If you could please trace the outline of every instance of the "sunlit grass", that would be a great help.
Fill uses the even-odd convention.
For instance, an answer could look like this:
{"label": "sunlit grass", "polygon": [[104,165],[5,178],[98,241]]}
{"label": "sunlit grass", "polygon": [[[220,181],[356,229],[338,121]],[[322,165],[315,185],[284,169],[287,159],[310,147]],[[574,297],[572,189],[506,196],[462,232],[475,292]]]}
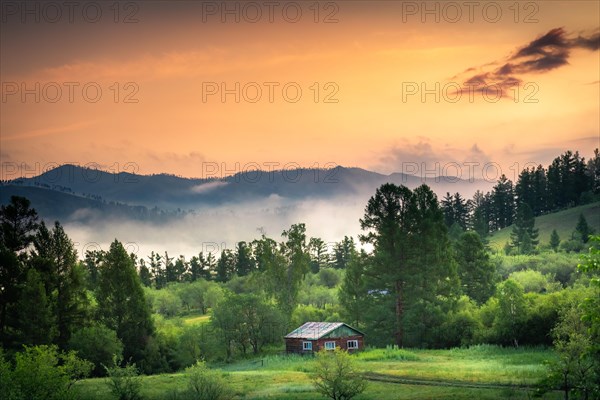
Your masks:
{"label": "sunlit grass", "polygon": [[206,314],[202,315],[192,316],[189,316],[183,319],[183,323],[186,325],[195,325],[204,323],[208,323],[210,320],[210,315]]}
{"label": "sunlit grass", "polygon": [[[545,373],[544,361],[556,357],[552,350],[541,348],[503,348],[495,346],[475,346],[470,348],[445,350],[400,349],[393,347],[366,350],[353,356],[361,370],[400,379],[419,381],[431,381],[442,386],[426,384],[420,385],[370,381],[367,390],[356,400],[377,399],[509,399],[528,399],[527,389],[515,386],[535,384]],[[309,356],[289,355],[270,355],[225,365],[212,365],[216,369],[221,370],[234,391],[236,399],[321,399],[313,387],[310,375],[314,364],[314,358]],[[143,377],[143,396],[148,400],[168,398],[169,392],[186,388],[185,374],[178,373]],[[111,399],[105,379],[89,379],[77,384],[82,399],[102,400]],[[469,388],[452,386],[461,383],[480,385],[513,385],[516,387],[496,388]],[[560,394],[555,393],[547,395],[546,399],[560,399]]]}

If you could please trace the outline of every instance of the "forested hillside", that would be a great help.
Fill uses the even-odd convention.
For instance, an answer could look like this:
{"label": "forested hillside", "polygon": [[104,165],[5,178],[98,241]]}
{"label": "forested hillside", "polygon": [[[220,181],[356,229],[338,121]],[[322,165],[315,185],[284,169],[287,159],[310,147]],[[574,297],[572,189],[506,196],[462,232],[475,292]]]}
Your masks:
{"label": "forested hillside", "polygon": [[[598,394],[598,259],[600,239],[594,237],[599,215],[598,197],[597,175],[590,173],[598,158],[586,165],[569,151],[549,167],[548,172],[574,165],[564,173],[561,185],[574,185],[579,169],[586,183],[566,199],[552,191],[550,181],[545,185],[543,207],[521,193],[529,172],[524,170],[513,192],[511,183],[503,177],[482,202],[464,201],[458,193],[440,200],[426,184],[413,189],[390,183],[382,184],[368,200],[359,223],[362,233],[357,239],[347,236],[331,246],[318,237],[308,237],[304,223],[293,224],[276,238],[263,234],[248,242],[240,242],[232,249],[223,249],[219,255],[201,252],[188,259],[158,250],[145,259],[129,253],[117,239],[108,250],[90,250],[79,260],[73,244],[60,222],[46,226],[26,198],[14,196],[1,210],[0,338],[3,351],[2,379],[13,379],[15,398],[27,392],[28,383],[16,372],[26,363],[47,363],[50,369],[68,365],[61,373],[65,383],[86,375],[171,373],[193,366],[201,359],[210,363],[227,363],[282,351],[283,335],[307,321],[344,321],[365,333],[369,347],[432,349],[492,345],[520,348],[524,346],[553,346],[558,357],[551,360],[539,388]],[[491,240],[508,238],[501,252],[490,253]],[[559,371],[568,376],[568,386],[561,380]],[[578,206],[554,213],[550,212],[570,206]]]}

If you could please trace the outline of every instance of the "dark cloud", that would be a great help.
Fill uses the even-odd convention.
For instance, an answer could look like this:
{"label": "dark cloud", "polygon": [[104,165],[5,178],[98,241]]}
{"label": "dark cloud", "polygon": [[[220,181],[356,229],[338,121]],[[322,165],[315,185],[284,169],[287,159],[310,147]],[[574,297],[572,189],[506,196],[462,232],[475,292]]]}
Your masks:
{"label": "dark cloud", "polygon": [[[470,89],[476,92],[480,92],[492,85],[500,88],[505,96],[510,97],[508,88],[520,85],[523,81],[520,75],[532,73],[545,73],[568,64],[571,50],[576,49],[585,49],[591,51],[597,51],[600,47],[600,33],[580,34],[576,37],[572,37],[563,27],[552,29],[545,34],[535,39],[524,46],[517,49],[514,53],[503,60],[495,61],[479,67],[470,67],[457,76],[463,78],[464,84],[476,87]],[[502,66],[491,69],[498,65]]]}

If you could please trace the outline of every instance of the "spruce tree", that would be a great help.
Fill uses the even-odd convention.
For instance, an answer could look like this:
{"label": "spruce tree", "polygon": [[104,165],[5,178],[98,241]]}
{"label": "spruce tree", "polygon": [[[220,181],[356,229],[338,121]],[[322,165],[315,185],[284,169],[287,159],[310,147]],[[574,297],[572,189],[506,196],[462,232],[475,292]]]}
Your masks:
{"label": "spruce tree", "polygon": [[140,279],[133,265],[133,261],[119,241],[115,240],[111,245],[101,267],[99,283],[96,295],[98,304],[98,316],[103,324],[116,332],[124,347],[123,355],[125,360],[131,359],[134,363],[141,361],[147,342],[154,329],[148,305],[145,298]]}
{"label": "spruce tree", "polygon": [[589,239],[589,236],[593,234],[594,232],[587,222],[586,218],[580,213],[577,225],[576,226],[575,231],[577,234],[577,238],[583,242],[583,243],[587,243]]}
{"label": "spruce tree", "polygon": [[555,228],[553,230],[550,237],[550,247],[556,252],[557,252],[560,244],[560,238]]}
{"label": "spruce tree", "polygon": [[517,249],[517,252],[521,254],[529,254],[534,251],[535,248],[539,242],[538,237],[539,233],[537,228],[535,228],[535,218],[530,206],[526,203],[520,203],[517,209],[517,214],[511,235],[511,246]]}

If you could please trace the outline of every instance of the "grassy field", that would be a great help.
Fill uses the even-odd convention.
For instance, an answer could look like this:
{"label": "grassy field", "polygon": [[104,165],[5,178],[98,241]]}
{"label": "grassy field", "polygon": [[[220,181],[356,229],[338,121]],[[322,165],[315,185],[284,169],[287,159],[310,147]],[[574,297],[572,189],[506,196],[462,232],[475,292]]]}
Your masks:
{"label": "grassy field", "polygon": [[[593,203],[577,207],[538,217],[535,220],[535,225],[539,230],[539,236],[540,244],[545,245],[549,243],[551,233],[553,229],[556,229],[562,241],[570,238],[579,218],[579,214],[583,214],[590,226],[595,229],[596,233],[600,232],[600,201]],[[512,230],[511,226],[493,233],[489,238],[490,247],[495,250],[501,250],[506,242],[510,240],[510,234]]]}
{"label": "grassy field", "polygon": [[[551,350],[535,348],[505,349],[494,346],[476,346],[468,349],[434,350],[372,349],[355,355],[359,366],[370,380],[367,390],[356,400],[380,399],[527,399],[532,390],[526,387],[534,384],[545,372],[544,361],[556,357]],[[213,367],[221,370],[234,390],[238,399],[317,399],[322,398],[315,391],[310,378],[313,362],[311,357],[274,355]],[[183,373],[143,377],[143,394],[146,399],[168,399],[169,392],[186,387],[186,378]],[[89,379],[76,384],[81,399],[107,400],[111,398],[104,379]],[[546,399],[560,399],[560,393],[546,394]]]}

